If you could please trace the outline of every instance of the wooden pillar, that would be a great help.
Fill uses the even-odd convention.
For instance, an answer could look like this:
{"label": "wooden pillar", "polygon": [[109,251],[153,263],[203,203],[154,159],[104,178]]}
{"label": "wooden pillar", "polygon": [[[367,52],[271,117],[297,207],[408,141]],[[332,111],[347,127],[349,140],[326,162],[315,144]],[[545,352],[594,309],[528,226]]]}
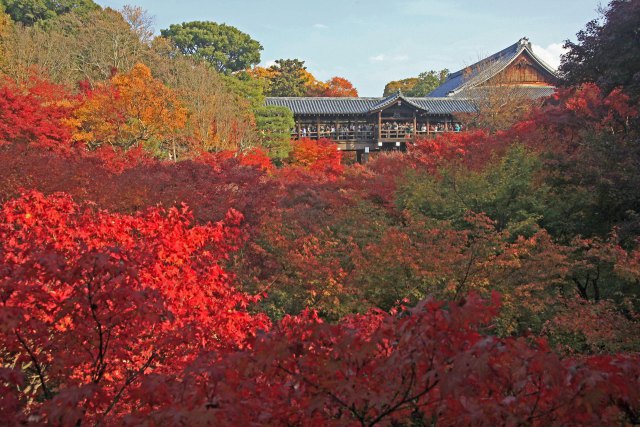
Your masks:
{"label": "wooden pillar", "polygon": [[427,119],[427,123],[426,121],[427,129],[427,136],[429,136],[430,130],[430,125],[428,117]]}
{"label": "wooden pillar", "polygon": [[320,119],[318,115],[316,118],[316,139],[320,139]]}
{"label": "wooden pillar", "polygon": [[368,162],[369,158],[369,147],[365,147],[363,150],[356,150],[356,159],[357,163],[361,164],[365,164]]}
{"label": "wooden pillar", "polygon": [[416,112],[414,112],[413,115],[413,132],[412,136],[414,141],[417,135],[417,121]]}
{"label": "wooden pillar", "polygon": [[296,122],[296,130],[297,138],[299,141],[300,137],[300,123],[298,122]]}
{"label": "wooden pillar", "polygon": [[381,135],[382,115],[382,113],[380,110],[378,113],[378,141],[382,140]]}

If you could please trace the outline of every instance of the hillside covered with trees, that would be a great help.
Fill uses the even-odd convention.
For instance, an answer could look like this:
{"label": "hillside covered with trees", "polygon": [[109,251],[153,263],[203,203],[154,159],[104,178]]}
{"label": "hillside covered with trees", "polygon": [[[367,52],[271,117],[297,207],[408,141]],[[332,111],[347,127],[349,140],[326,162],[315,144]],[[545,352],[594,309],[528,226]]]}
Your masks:
{"label": "hillside covered with trees", "polygon": [[[282,59],[270,68],[259,68],[261,44],[234,27],[212,22],[175,23],[155,37],[147,14],[139,8],[102,9],[90,0],[0,0],[0,313],[0,425],[354,425],[371,426],[480,425],[634,425],[640,423],[640,115],[638,101],[640,0],[612,0],[601,18],[587,24],[562,60],[564,87],[503,130],[472,129],[419,140],[404,152],[381,153],[365,165],[347,164],[331,140],[288,139],[293,120],[290,110],[264,106],[264,96],[353,96],[358,94],[344,77],[319,82],[298,59]],[[437,72],[419,78],[438,78]]]}

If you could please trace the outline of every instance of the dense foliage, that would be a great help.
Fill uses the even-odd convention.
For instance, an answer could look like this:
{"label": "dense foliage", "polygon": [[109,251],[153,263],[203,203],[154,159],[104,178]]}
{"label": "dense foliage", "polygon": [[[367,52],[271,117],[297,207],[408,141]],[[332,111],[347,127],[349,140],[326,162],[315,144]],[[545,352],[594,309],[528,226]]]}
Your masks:
{"label": "dense foliage", "polygon": [[404,94],[408,96],[419,97],[428,96],[432,91],[445,82],[449,74],[449,69],[443,69],[438,72],[431,70],[420,73],[418,77],[414,77],[390,82],[385,85],[383,96],[387,96],[391,95],[399,90]]}
{"label": "dense foliage", "polygon": [[610,3],[608,8],[602,11],[601,17],[588,23],[585,29],[577,33],[577,43],[567,40],[564,47],[569,51],[564,55],[560,69],[568,84],[577,84],[587,82],[594,82],[608,92],[618,87],[622,87],[637,101],[640,97],[640,2],[636,0],[615,0]]}
{"label": "dense foliage", "polygon": [[[161,31],[162,36],[154,38],[153,21],[145,11],[136,7],[125,6],[121,11],[102,9],[91,2],[69,1],[7,2],[5,14],[0,3],[0,74],[11,81],[7,84],[19,91],[29,91],[35,81],[52,82],[64,89],[67,104],[75,113],[72,125],[74,139],[92,149],[108,146],[130,149],[140,147],[158,158],[177,160],[228,150],[244,152],[259,147],[267,150],[272,158],[284,158],[290,150],[288,138],[282,140],[292,127],[287,119],[274,128],[269,117],[274,111],[263,111],[265,95],[279,93],[290,96],[357,96],[357,91],[347,79],[336,76],[324,82],[316,79],[299,60],[285,60],[268,69],[254,66],[260,61],[261,44],[232,26],[210,22],[193,22],[176,25]],[[43,15],[35,26],[23,21],[18,11],[42,9]]]}
{"label": "dense foliage", "polygon": [[55,18],[55,17],[72,12],[82,14],[99,8],[99,6],[91,0],[1,0],[0,4],[15,22],[19,22],[28,26]]}
{"label": "dense foliage", "polygon": [[70,420],[112,418],[119,410],[132,407],[131,384],[149,371],[162,372],[186,365],[202,350],[241,345],[247,335],[268,324],[263,316],[251,316],[244,310],[251,299],[235,290],[220,263],[237,242],[241,215],[230,210],[224,223],[192,227],[188,209],[150,210],[132,216],[111,214],[76,205],[66,196],[43,197],[41,193],[32,193],[4,205],[0,220],[2,270],[2,325],[3,359],[19,371],[33,371],[34,375],[21,377],[19,401],[37,420],[66,425]]}
{"label": "dense foliage", "polygon": [[261,132],[260,136],[263,141],[263,145],[269,148],[273,156],[277,158],[286,158],[291,149],[291,130],[295,125],[293,114],[290,109],[285,107],[273,106],[260,106],[255,110],[256,123]]}
{"label": "dense foliage", "polygon": [[260,62],[260,53],[262,46],[248,35],[234,27],[212,22],[194,21],[195,22],[184,23],[179,25],[175,24],[161,31],[162,36],[170,39],[183,54],[195,56],[210,63],[217,71],[227,73],[244,70]]}
{"label": "dense foliage", "polygon": [[[373,154],[369,164],[346,165],[333,140],[289,140],[291,111],[261,105],[262,84],[271,77],[267,68],[222,77],[207,64],[180,55],[164,38],[149,43],[143,52],[130,50],[126,67],[84,76],[76,89],[62,79],[33,68],[21,78],[22,63],[11,58],[17,40],[54,30],[38,25],[28,28],[9,23],[11,37],[1,39],[10,54],[0,88],[0,424],[43,425],[625,425],[640,424],[640,202],[638,106],[627,86],[608,90],[591,82],[562,89],[502,131],[472,130],[419,140],[404,153]],[[101,17],[125,40],[145,39],[144,14],[131,8],[123,16],[111,10]],[[295,62],[305,91],[320,93],[327,88]],[[334,78],[335,96],[348,95],[348,84]],[[53,22],[77,25],[72,11]],[[97,51],[85,54],[103,65]]]}

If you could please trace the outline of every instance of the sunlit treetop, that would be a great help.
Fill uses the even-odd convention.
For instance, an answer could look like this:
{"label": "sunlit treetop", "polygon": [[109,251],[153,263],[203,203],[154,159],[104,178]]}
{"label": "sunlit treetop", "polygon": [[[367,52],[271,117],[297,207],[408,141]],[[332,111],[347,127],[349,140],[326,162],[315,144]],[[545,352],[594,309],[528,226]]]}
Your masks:
{"label": "sunlit treetop", "polygon": [[73,12],[83,13],[101,8],[91,0],[0,0],[0,5],[3,6],[7,14],[15,21],[27,26],[33,25],[39,22],[49,20],[68,13]]}
{"label": "sunlit treetop", "polygon": [[171,39],[183,54],[197,57],[209,62],[218,72],[229,73],[246,69],[260,63],[260,52],[263,48],[258,42],[245,33],[232,26],[206,21],[195,21],[181,24],[173,24],[167,29],[161,30],[162,36]]}

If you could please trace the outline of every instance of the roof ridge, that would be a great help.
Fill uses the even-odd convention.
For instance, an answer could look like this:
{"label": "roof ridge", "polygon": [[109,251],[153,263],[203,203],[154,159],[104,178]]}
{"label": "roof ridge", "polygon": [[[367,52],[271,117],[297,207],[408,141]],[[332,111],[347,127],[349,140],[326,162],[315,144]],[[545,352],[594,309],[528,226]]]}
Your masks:
{"label": "roof ridge", "polygon": [[[347,98],[330,97],[326,98],[306,97],[267,97],[264,105],[277,105],[287,107],[295,114],[302,115],[363,115],[372,114],[370,109],[376,105],[380,106],[379,98],[359,98],[359,102],[353,102],[354,98]],[[403,96],[401,99],[405,100],[407,104],[431,114],[452,114],[458,112],[471,112],[474,107],[472,103],[464,99],[448,98],[416,98]],[[343,102],[346,98],[348,102]]]}
{"label": "roof ridge", "polygon": [[524,40],[529,40],[526,38],[521,38],[519,41],[493,54],[474,63],[464,67],[457,71],[453,73],[449,74],[449,78],[456,77],[461,74],[465,71],[476,66],[489,62],[494,61],[505,56],[509,53],[517,53],[525,48],[521,42]]}
{"label": "roof ridge", "polygon": [[405,97],[399,89],[397,92],[382,99],[376,104],[369,109],[370,113],[380,109],[384,109],[387,106],[396,101],[402,99],[410,105],[414,107],[414,108],[423,109],[423,107],[411,101],[409,97]]}

